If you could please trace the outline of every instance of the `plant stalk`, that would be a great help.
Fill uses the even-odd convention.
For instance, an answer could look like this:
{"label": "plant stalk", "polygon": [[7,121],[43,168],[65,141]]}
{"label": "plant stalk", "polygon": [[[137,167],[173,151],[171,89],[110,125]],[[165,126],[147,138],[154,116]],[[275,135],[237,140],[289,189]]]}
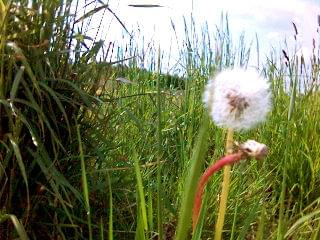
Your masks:
{"label": "plant stalk", "polygon": [[163,220],[162,193],[161,189],[162,191],[161,171],[162,167],[161,163],[162,147],[162,136],[161,132],[162,128],[161,116],[162,108],[161,104],[162,102],[161,94],[160,77],[160,63],[161,65],[160,59],[161,53],[160,49],[160,45],[159,44],[158,55],[158,65],[157,86],[157,113],[158,117],[157,128],[157,143],[158,147],[157,160],[157,215],[158,235],[159,233],[158,238],[159,240],[163,240],[164,239],[163,234]]}
{"label": "plant stalk", "polygon": [[[215,229],[215,233],[214,240],[221,240],[223,227],[224,223],[225,215],[226,214],[227,200],[229,190],[230,182],[230,177],[231,167],[232,166],[228,165],[224,167],[224,173],[222,187],[221,198],[219,208],[218,216]],[[228,129],[226,143],[226,154],[231,154],[233,150],[233,133],[234,133],[233,129]]]}

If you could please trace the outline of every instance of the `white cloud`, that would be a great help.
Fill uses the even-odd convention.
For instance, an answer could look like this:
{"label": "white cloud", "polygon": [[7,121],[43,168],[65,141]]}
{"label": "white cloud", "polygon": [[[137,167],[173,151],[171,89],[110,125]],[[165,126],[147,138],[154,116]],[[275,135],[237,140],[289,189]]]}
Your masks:
{"label": "white cloud", "polygon": [[[296,25],[298,30],[298,48],[303,48],[305,52],[309,52],[312,47],[312,39],[315,38],[317,44],[319,44],[316,37],[317,21],[317,15],[320,14],[320,8],[315,0],[270,0],[266,1],[248,0],[244,0],[240,1],[234,0],[212,1],[208,0],[160,0],[109,0],[110,7],[129,30],[133,30],[140,29],[140,34],[136,31],[137,36],[139,42],[145,36],[146,42],[150,38],[160,42],[163,50],[172,46],[176,49],[175,40],[175,35],[171,23],[171,18],[176,27],[177,34],[182,40],[184,35],[183,16],[189,21],[192,13],[196,23],[199,27],[206,21],[209,25],[209,30],[214,31],[216,25],[220,25],[220,20],[221,12],[228,12],[231,33],[237,38],[240,33],[245,32],[249,39],[254,37],[257,32],[259,38],[260,46],[264,52],[268,52],[271,45],[278,49],[280,43],[286,38],[289,44],[293,44],[294,29],[292,23],[293,21]],[[99,36],[107,41],[121,40],[123,37],[123,29],[111,13],[106,12],[102,20],[103,31]],[[164,6],[159,8],[139,8],[129,7],[128,4],[158,4]],[[97,28],[102,16],[102,11],[92,21],[94,30]]]}
{"label": "white cloud", "polygon": [[232,33],[239,33],[243,31],[250,35],[257,33],[259,34],[261,45],[267,45],[268,48],[271,43],[278,43],[286,38],[293,44],[294,29],[292,23],[293,21],[296,25],[298,30],[298,45],[305,49],[312,48],[312,38],[317,39],[317,15],[320,14],[320,9],[319,5],[316,1],[296,0],[271,0],[265,1],[247,0],[237,1],[235,0],[211,1],[208,6],[209,1],[199,0],[197,3],[197,16],[202,19],[210,21],[213,15],[222,10],[228,12]]}

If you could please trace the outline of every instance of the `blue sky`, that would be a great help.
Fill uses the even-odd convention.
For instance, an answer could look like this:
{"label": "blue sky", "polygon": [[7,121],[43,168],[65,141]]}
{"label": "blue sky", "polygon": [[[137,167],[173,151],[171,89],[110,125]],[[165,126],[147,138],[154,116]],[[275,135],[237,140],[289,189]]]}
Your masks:
{"label": "blue sky", "polygon": [[[169,49],[175,41],[174,31],[171,26],[171,18],[175,24],[179,36],[183,31],[183,16],[189,17],[192,11],[195,21],[200,28],[207,21],[210,29],[214,31],[216,25],[220,25],[220,20],[221,12],[228,12],[230,29],[235,40],[244,31],[248,41],[253,40],[256,33],[258,35],[261,48],[262,54],[266,54],[270,51],[271,47],[280,48],[286,39],[289,45],[293,45],[293,39],[294,31],[292,21],[296,24],[298,30],[297,51],[302,51],[306,58],[311,54],[313,37],[318,45],[319,43],[319,38],[317,17],[320,13],[320,0],[269,0],[265,1],[255,0],[218,0],[214,1],[206,0],[163,0],[159,1],[153,0],[109,0],[110,7],[123,22],[129,30],[140,29],[140,35],[145,37],[145,41],[149,38],[161,43],[161,48],[164,50]],[[123,32],[120,26],[111,14],[106,13],[102,23],[103,31],[100,36],[108,42],[113,40],[120,41],[123,37]],[[129,7],[128,4],[158,4],[164,6],[160,8],[137,8]],[[97,26],[100,18],[98,14],[93,22],[93,32],[96,25]]]}

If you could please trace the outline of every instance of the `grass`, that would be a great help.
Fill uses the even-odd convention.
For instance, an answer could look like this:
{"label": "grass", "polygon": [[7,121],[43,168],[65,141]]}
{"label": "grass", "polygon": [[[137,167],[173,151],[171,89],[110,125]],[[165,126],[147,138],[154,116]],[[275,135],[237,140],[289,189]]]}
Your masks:
{"label": "grass", "polygon": [[[157,239],[160,234],[166,239],[191,239],[191,206],[195,182],[201,171],[224,154],[225,131],[208,122],[201,100],[204,85],[209,76],[224,68],[235,65],[246,66],[252,49],[243,36],[237,44],[232,41],[227,17],[222,16],[221,26],[215,32],[204,26],[201,37],[196,35],[196,23],[185,21],[185,47],[179,46],[180,77],[174,77],[160,71],[166,62],[159,48],[150,43],[147,69],[139,68],[141,61],[136,55],[142,51],[132,38],[128,40],[127,51],[116,51],[116,47],[102,43],[98,29],[94,39],[88,35],[89,23],[98,11],[104,14],[115,14],[99,1],[88,4],[85,13],[74,16],[74,10],[69,7],[71,2],[36,0],[29,4],[14,0],[0,2],[0,146],[0,239],[7,239],[133,239]],[[313,59],[299,59],[288,49],[284,49],[287,56],[287,65],[280,61],[284,53],[274,52],[264,61],[260,55],[259,66],[271,83],[273,96],[273,109],[266,122],[256,130],[234,135],[235,140],[242,141],[251,138],[268,145],[270,152],[263,162],[247,161],[233,167],[223,235],[224,239],[317,239],[320,231],[319,211],[320,189],[320,148],[319,125],[320,97],[317,87],[319,83],[319,46],[315,46]],[[220,173],[213,177],[206,190],[206,211],[194,239],[212,238],[217,215],[218,201],[222,177]],[[116,81],[120,77],[130,80],[133,84]]]}

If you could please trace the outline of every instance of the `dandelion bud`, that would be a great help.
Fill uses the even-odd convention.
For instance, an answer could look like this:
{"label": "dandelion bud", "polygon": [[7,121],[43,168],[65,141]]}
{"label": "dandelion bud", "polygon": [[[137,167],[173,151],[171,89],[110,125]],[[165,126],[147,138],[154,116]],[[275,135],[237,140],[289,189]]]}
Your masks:
{"label": "dandelion bud", "polygon": [[240,145],[239,148],[247,154],[248,156],[253,157],[259,160],[264,158],[267,154],[268,153],[268,149],[266,145],[255,141],[256,140],[247,140],[247,141]]}
{"label": "dandelion bud", "polygon": [[271,106],[271,95],[269,91],[269,84],[266,79],[260,76],[255,70],[236,69],[221,71],[214,79],[210,79],[205,89],[203,100],[213,120],[218,127],[231,128],[237,130],[246,130],[251,128],[260,122],[264,121]]}

